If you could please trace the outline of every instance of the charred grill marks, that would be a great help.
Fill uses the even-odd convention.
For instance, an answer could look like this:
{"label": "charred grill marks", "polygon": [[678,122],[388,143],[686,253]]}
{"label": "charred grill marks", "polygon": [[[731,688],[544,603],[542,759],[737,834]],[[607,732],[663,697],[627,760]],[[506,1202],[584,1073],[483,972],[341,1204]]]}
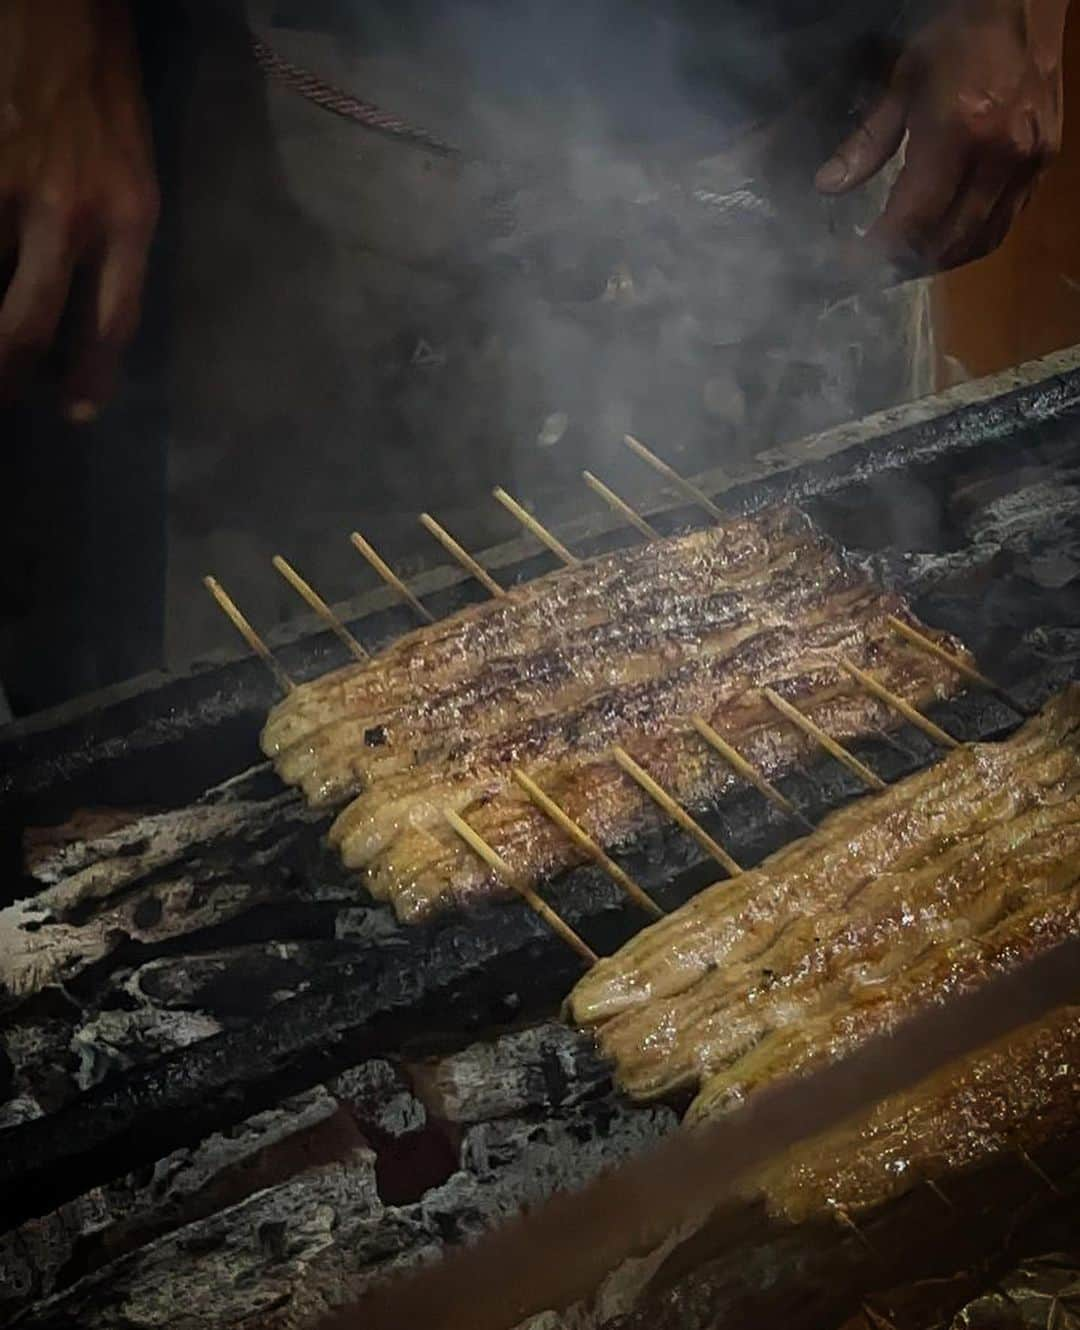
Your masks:
{"label": "charred grill marks", "polygon": [[780,771],[808,747],[759,695],[764,685],[813,712],[838,740],[896,724],[887,707],[857,691],[838,663],[840,654],[883,674],[883,681],[916,707],[948,693],[957,683],[950,667],[895,640],[888,616],[908,613],[901,599],[868,585],[797,512],[782,510],[616,554],[559,573],[411,635],[374,661],[300,688],[271,714],[263,739],[283,778],[300,786],[314,804],[348,804],[334,822],[330,836],[348,866],[367,870],[368,886],[408,920],[502,890],[497,880],[445,826],[445,813],[460,812],[529,885],[580,861],[579,851],[511,784],[510,769],[519,765],[601,845],[614,847],[657,821],[650,799],[610,761],[610,746],[622,743],[675,797],[699,810],[733,785],[731,774],[692,731],[694,714],[708,718],[738,746],[749,745],[768,774]]}

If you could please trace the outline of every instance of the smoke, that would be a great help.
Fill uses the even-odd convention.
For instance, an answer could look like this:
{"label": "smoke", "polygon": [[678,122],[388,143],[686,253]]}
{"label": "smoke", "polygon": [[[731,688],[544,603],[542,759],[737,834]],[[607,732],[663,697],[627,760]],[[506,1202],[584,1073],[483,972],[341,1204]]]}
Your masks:
{"label": "smoke", "polygon": [[881,196],[880,186],[841,206],[827,204],[812,190],[812,173],[842,135],[859,97],[874,22],[883,34],[894,8],[787,4],[784,16],[765,6],[619,3],[571,4],[453,5],[436,27],[438,55],[462,71],[470,93],[460,129],[469,151],[495,165],[500,221],[479,245],[484,325],[499,343],[501,436],[485,463],[556,517],[582,506],[577,474],[585,465],[637,491],[654,483],[628,463],[619,441],[626,430],[641,434],[682,466],[738,464],[761,448],[893,401],[903,394],[908,370],[905,334],[884,299],[827,299],[842,241],[870,219]]}
{"label": "smoke", "polygon": [[519,0],[418,0],[395,4],[251,0],[253,27],[287,58],[461,146],[461,157],[446,160],[364,131],[276,86],[230,73],[242,43],[217,43],[196,80],[186,164],[174,383],[171,634],[175,656],[222,642],[221,624],[191,588],[207,568],[222,573],[260,624],[295,615],[298,607],[267,569],[273,551],[288,554],[331,601],[368,584],[344,536],[356,524],[406,573],[443,557],[414,521],[427,508],[474,550],[511,533],[510,519],[486,496],[501,483],[553,522],[596,504],[579,480],[586,466],[635,501],[656,492],[655,478],[620,447],[623,432],[638,434],[679,467],[738,466],[760,449],[905,396],[909,366],[899,320],[885,299],[827,300],[830,254],[872,214],[881,190],[832,206],[813,193],[812,173],[842,134],[858,97],[851,70],[868,68],[860,38],[887,27],[894,8],[778,0],[762,5],[680,0]]}

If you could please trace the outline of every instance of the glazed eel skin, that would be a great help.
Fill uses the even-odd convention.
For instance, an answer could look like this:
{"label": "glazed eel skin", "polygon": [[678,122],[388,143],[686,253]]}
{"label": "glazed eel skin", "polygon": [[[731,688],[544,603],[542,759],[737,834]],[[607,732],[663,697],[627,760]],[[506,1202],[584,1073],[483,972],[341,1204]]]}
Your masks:
{"label": "glazed eel skin", "polygon": [[[946,664],[898,639],[887,623],[891,615],[913,620],[902,599],[872,586],[800,513],[780,508],[768,514],[618,552],[514,590],[507,601],[494,600],[409,636],[379,658],[295,690],[271,715],[262,739],[280,774],[320,806],[348,802],[329,832],[347,867],[365,870],[367,887],[408,922],[509,891],[445,823],[448,809],[460,813],[531,885],[582,861],[580,851],[513,784],[511,770],[519,765],[601,844],[616,847],[649,829],[660,817],[646,795],[611,761],[611,745],[622,744],[672,795],[696,809],[721,798],[737,780],[692,729],[691,717],[701,713],[768,775],[784,770],[813,752],[813,743],[779,716],[760,692],[767,684],[798,705],[840,741],[897,724],[895,712],[856,688],[839,663],[841,656],[862,666],[916,707],[954,692],[960,677]],[[930,634],[959,653],[964,649],[943,634]]]}
{"label": "glazed eel skin", "polygon": [[754,633],[812,618],[846,592],[854,599],[866,588],[859,578],[805,541],[779,551],[765,566],[686,590],[662,587],[633,605],[633,613],[601,623],[589,622],[583,637],[572,636],[572,621],[559,626],[563,636],[521,656],[504,655],[472,673],[446,682],[434,673],[426,691],[402,704],[333,721],[277,756],[276,767],[283,780],[301,786],[314,805],[331,805],[387,776],[440,761],[458,764],[469,760],[473,747],[518,725],[522,718],[570,714],[599,692],[663,677],[705,653],[709,655],[731,648]]}
{"label": "glazed eel skin", "polygon": [[710,806],[742,783],[691,728],[690,717],[699,711],[760,770],[772,776],[816,755],[816,743],[779,716],[758,690],[769,683],[836,739],[849,742],[870,730],[894,727],[898,718],[888,707],[854,690],[834,658],[841,651],[915,705],[924,707],[956,685],[951,671],[917,652],[897,651],[883,620],[900,605],[879,603],[873,621],[826,625],[817,654],[807,644],[792,675],[789,659],[737,672],[737,681],[727,689],[720,675],[728,661],[698,680],[675,679],[668,710],[648,704],[662,689],[651,684],[642,690],[647,700],[631,716],[602,697],[591,713],[559,721],[574,742],[555,762],[542,752],[532,759],[524,745],[472,776],[455,773],[391,802],[385,789],[361,796],[339,816],[330,833],[348,866],[367,867],[369,888],[376,897],[391,899],[403,920],[417,920],[448,904],[466,907],[479,898],[510,892],[444,823],[443,810],[453,806],[525,881],[535,884],[585,860],[582,852],[509,780],[509,764],[517,760],[548,794],[602,846],[618,847],[665,821],[666,816],[609,757],[610,744],[618,742],[675,798],[694,812]]}
{"label": "glazed eel skin", "polygon": [[847,1123],[791,1150],[748,1179],[748,1189],[762,1196],[771,1215],[793,1224],[838,1211],[849,1217],[870,1210],[918,1186],[975,1167],[1001,1154],[1035,1151],[1080,1127],[1080,1006],[1060,1006],[1045,1017],[954,1062],[903,1093],[891,1096]]}
{"label": "glazed eel skin", "polygon": [[777,508],[760,517],[733,519],[722,526],[654,542],[593,559],[508,590],[506,597],[475,605],[403,637],[371,661],[345,667],[294,689],[270,712],[261,740],[265,754],[275,759],[331,723],[364,715],[378,725],[378,717],[504,661],[519,661],[562,644],[586,639],[599,627],[622,619],[632,622],[647,620],[658,602],[697,595],[721,579],[734,581],[767,567],[791,548],[807,554],[814,546],[824,552],[824,544],[801,515],[789,508]]}
{"label": "glazed eel skin", "polygon": [[811,835],[784,848],[755,870],[714,886],[595,966],[570,995],[569,1010],[578,1023],[596,1026],[596,1037],[628,1093],[641,1100],[686,1088],[698,1090],[690,1121],[723,1111],[767,1082],[839,1056],[916,1012],[1020,963],[1075,933],[1080,923],[1080,685],[1071,685],[1005,742],[964,746],[924,772],[830,815]]}

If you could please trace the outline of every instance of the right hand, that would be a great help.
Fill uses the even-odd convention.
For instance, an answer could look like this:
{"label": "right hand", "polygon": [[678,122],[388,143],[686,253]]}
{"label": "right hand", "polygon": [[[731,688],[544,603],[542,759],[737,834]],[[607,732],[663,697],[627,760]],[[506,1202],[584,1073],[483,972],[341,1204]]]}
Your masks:
{"label": "right hand", "polygon": [[61,406],[70,421],[81,424],[96,417],[112,392],[124,350],[137,328],[148,253],[160,206],[134,36],[126,0],[6,0],[0,19],[0,401],[18,396],[39,376],[44,361],[53,348],[62,319],[71,325],[71,345],[60,371]]}
{"label": "right hand", "polygon": [[817,188],[827,194],[845,193],[873,177],[900,149],[906,138],[905,159],[884,211],[868,233],[867,244],[909,274],[947,269],[983,256],[999,245],[1028,199],[1037,180],[1060,149],[1062,126],[1062,61],[1067,0],[948,0],[900,57],[886,92],[860,125],[818,173]]}

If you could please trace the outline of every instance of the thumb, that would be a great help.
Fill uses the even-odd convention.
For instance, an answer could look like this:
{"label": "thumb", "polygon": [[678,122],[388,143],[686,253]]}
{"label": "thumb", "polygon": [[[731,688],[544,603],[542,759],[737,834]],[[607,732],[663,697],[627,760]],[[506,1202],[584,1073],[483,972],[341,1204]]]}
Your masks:
{"label": "thumb", "polygon": [[900,148],[906,130],[907,112],[906,101],[895,88],[885,94],[816,174],[815,185],[820,193],[841,194],[863,184],[878,172]]}

